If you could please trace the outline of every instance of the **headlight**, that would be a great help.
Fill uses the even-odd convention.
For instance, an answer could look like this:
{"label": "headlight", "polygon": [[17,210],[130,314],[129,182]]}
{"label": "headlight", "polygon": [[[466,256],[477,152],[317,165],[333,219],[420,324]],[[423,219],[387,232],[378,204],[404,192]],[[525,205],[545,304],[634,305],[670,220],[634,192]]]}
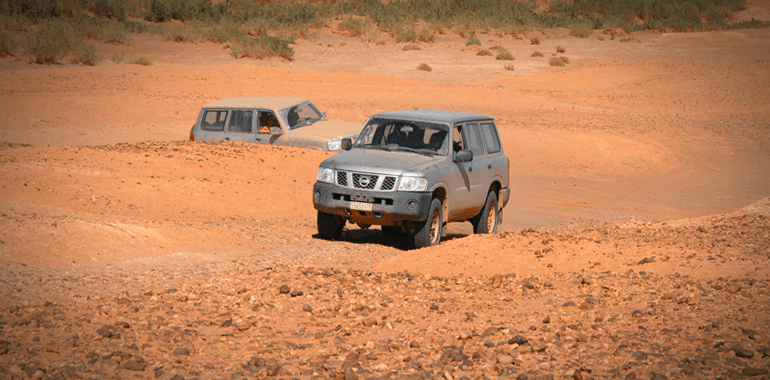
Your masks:
{"label": "headlight", "polygon": [[331,151],[333,151],[340,150],[341,144],[341,140],[333,140],[327,142],[327,148]]}
{"label": "headlight", "polygon": [[329,168],[327,168],[319,167],[317,178],[319,182],[333,183],[334,176],[333,175],[333,170]]}
{"label": "headlight", "polygon": [[427,179],[419,177],[402,176],[398,188],[399,191],[425,191],[427,187]]}

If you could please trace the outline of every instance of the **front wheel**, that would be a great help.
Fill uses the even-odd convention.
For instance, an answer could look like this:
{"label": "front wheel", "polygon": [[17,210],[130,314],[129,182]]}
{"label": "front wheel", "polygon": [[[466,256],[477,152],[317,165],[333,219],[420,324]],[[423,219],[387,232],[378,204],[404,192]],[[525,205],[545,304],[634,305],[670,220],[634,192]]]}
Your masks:
{"label": "front wheel", "polygon": [[434,198],[431,203],[430,210],[427,219],[423,222],[419,223],[415,228],[416,232],[414,238],[414,244],[416,248],[421,248],[439,244],[442,234],[442,205],[440,199]]}
{"label": "front wheel", "polygon": [[490,191],[483,208],[479,215],[473,218],[472,222],[474,231],[475,234],[496,233],[500,220],[500,213],[499,213],[497,196],[494,192]]}
{"label": "front wheel", "polygon": [[346,221],[342,217],[318,211],[317,218],[317,227],[319,236],[323,239],[330,240],[338,240],[340,237]]}

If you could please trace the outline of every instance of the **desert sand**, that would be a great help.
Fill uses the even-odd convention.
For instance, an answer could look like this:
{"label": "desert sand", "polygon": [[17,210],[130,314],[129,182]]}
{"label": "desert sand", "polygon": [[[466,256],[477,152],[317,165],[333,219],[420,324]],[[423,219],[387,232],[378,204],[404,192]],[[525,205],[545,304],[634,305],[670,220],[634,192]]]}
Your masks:
{"label": "desert sand", "polygon": [[[517,58],[511,63],[480,56],[457,35],[446,33],[417,51],[402,51],[403,44],[375,45],[323,29],[318,40],[297,40],[295,61],[234,59],[218,44],[172,44],[152,35],[132,35],[132,46],[95,44],[105,58],[117,53],[151,57],[153,66],[118,64],[107,59],[92,67],[68,64],[40,66],[15,57],[0,58],[0,368],[0,379],[110,378],[210,379],[253,378],[383,379],[574,378],[768,378],[770,329],[770,29],[685,33],[642,32],[571,37],[566,29],[544,31],[541,45],[530,45],[529,38],[480,34],[483,47],[502,45]],[[469,224],[450,224],[449,236],[439,246],[411,251],[405,242],[387,238],[375,227],[365,231],[349,224],[340,242],[317,239],[311,191],[319,163],[332,153],[296,148],[188,141],[189,130],[203,104],[231,96],[296,96],[310,99],[331,118],[364,123],[370,114],[395,109],[442,109],[483,113],[496,117],[510,165],[512,194],[499,234],[473,235]],[[568,56],[569,65],[555,68],[547,63],[552,56]],[[748,9],[759,17],[769,7],[754,2]],[[420,62],[431,65],[431,72],[416,70]]]}

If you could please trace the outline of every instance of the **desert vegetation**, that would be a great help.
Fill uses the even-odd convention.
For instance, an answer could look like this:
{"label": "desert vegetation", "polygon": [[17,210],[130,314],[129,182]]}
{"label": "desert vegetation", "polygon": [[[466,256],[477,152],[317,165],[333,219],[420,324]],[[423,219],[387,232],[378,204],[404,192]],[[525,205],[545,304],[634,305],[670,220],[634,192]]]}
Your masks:
{"label": "desert vegetation", "polygon": [[[119,44],[131,44],[129,33],[151,33],[161,35],[168,41],[183,42],[205,41],[227,44],[231,47],[233,56],[257,58],[276,57],[292,60],[293,50],[290,45],[298,38],[312,39],[319,28],[331,26],[334,20],[339,20],[338,28],[369,42],[378,41],[379,33],[388,33],[397,42],[434,42],[434,34],[450,30],[465,36],[480,31],[512,35],[528,30],[561,27],[567,27],[574,36],[587,37],[596,29],[621,28],[626,30],[661,29],[672,31],[690,31],[713,29],[767,27],[768,23],[755,20],[731,24],[727,22],[732,12],[745,8],[745,0],[701,0],[697,1],[611,0],[551,1],[545,7],[523,0],[496,0],[486,1],[416,0],[387,2],[379,0],[347,1],[253,1],[173,0],[96,0],[74,1],[24,0],[0,0],[0,30],[24,33],[23,53],[36,63],[56,63],[70,57],[71,61],[92,64],[99,61],[88,41],[97,41]],[[0,55],[18,54],[12,38],[4,32],[0,36]],[[473,36],[468,44],[481,44]],[[533,37],[532,45],[539,43],[539,38]]]}

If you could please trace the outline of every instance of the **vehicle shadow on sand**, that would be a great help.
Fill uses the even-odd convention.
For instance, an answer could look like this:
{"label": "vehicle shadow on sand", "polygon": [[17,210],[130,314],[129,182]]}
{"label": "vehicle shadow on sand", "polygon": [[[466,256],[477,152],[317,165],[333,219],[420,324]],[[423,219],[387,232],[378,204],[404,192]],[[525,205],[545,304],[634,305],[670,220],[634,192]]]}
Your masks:
{"label": "vehicle shadow on sand", "polygon": [[[356,244],[375,244],[389,247],[405,251],[414,249],[413,239],[413,235],[409,234],[404,234],[396,236],[387,235],[377,228],[361,229],[345,229],[338,241]],[[440,239],[442,243],[467,236],[466,234],[450,233]],[[321,239],[317,233],[313,235],[313,239]]]}

